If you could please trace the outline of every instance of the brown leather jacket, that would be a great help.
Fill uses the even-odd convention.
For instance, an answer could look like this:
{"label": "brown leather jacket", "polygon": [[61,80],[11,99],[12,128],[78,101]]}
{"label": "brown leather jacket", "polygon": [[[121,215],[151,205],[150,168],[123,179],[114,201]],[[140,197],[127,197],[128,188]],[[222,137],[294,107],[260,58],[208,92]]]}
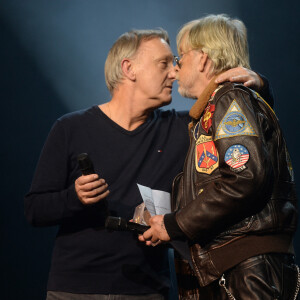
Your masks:
{"label": "brown leather jacket", "polygon": [[293,253],[292,239],[297,225],[297,212],[296,197],[292,166],[283,136],[276,116],[266,102],[255,92],[239,84],[228,83],[218,88],[212,81],[189,112],[193,120],[190,129],[191,141],[184,168],[184,172],[174,179],[172,206],[178,226],[189,239],[193,266],[200,285],[205,286],[220,277],[223,272],[250,257],[264,253]]}

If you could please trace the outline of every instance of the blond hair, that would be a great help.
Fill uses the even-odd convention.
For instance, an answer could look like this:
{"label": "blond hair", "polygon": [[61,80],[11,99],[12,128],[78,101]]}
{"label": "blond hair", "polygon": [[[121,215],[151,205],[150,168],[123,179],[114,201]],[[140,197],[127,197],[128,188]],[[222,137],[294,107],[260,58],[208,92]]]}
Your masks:
{"label": "blond hair", "polygon": [[114,90],[123,79],[123,74],[121,66],[121,63],[124,58],[133,58],[137,52],[142,42],[156,38],[163,38],[169,45],[169,38],[167,32],[160,28],[155,30],[133,30],[125,33],[121,35],[113,45],[108,54],[105,64],[105,79],[107,87],[112,95]]}
{"label": "blond hair", "polygon": [[247,31],[243,22],[237,19],[232,19],[222,13],[221,15],[209,15],[203,18],[189,22],[182,27],[177,36],[177,43],[178,53],[181,54],[179,50],[199,49],[206,53],[213,63],[212,74],[217,74],[224,70],[240,66],[243,67],[250,68],[247,35]]}

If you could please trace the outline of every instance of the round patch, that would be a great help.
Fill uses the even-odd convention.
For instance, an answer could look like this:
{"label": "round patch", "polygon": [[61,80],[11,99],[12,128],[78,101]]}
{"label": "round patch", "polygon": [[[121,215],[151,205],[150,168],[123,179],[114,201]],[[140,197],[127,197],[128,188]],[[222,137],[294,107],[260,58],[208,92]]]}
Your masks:
{"label": "round patch", "polygon": [[224,131],[228,134],[232,134],[232,133],[236,134],[241,132],[245,130],[246,126],[246,122],[245,118],[243,114],[239,112],[232,112],[230,113],[229,113],[224,123]]}
{"label": "round patch", "polygon": [[225,154],[225,162],[230,166],[232,170],[237,171],[241,171],[245,169],[245,165],[249,159],[249,153],[246,147],[242,145],[238,144],[237,144],[228,148]]}

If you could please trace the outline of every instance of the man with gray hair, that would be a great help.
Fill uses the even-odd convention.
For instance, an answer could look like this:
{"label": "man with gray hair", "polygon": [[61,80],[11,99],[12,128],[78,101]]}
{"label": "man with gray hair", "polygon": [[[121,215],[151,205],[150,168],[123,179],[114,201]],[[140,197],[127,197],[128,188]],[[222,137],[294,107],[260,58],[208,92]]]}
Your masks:
{"label": "man with gray hair", "polygon": [[[105,66],[105,79],[112,96],[110,101],[87,109],[65,115],[56,121],[43,148],[30,190],[25,199],[25,214],[29,222],[35,226],[59,225],[59,229],[55,242],[48,284],[47,300],[68,299],[76,300],[87,299],[162,299],[167,297],[170,286],[166,247],[150,249],[136,241],[136,237],[130,232],[109,232],[103,227],[107,215],[122,217],[128,220],[132,219],[135,208],[142,200],[137,184],[161,191],[170,193],[172,181],[175,175],[182,170],[185,155],[188,148],[188,139],[187,125],[190,119],[186,112],[164,111],[158,109],[172,102],[172,85],[175,79],[173,68],[173,55],[169,45],[168,34],[163,30],[135,30],[124,34],[116,41],[109,52]],[[82,176],[77,163],[77,156],[84,152],[88,153],[94,165],[95,173]],[[227,77],[240,73],[243,81],[260,86],[259,77],[253,72],[238,68],[227,73]]]}
{"label": "man with gray hair", "polygon": [[190,146],[185,162],[183,174],[178,175],[173,184],[173,213],[151,217],[150,222],[151,228],[138,238],[149,245],[158,241],[188,241],[189,250],[177,264],[180,299],[252,299],[296,299],[300,282],[299,268],[294,263],[293,237],[297,226],[297,205],[293,171],[286,145],[278,121],[272,109],[259,94],[243,85],[228,82],[220,85],[216,84],[216,76],[231,68],[238,67],[250,68],[245,24],[239,20],[230,18],[224,15],[210,15],[204,18],[192,21],[183,26],[177,37],[177,45],[180,56],[174,71],[179,87],[179,91],[183,96],[198,99],[190,111]]}

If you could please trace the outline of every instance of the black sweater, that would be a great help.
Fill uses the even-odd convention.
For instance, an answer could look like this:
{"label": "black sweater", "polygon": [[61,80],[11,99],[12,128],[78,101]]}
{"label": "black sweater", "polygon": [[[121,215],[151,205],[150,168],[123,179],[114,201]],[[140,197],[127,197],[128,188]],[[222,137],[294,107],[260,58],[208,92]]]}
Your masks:
{"label": "black sweater", "polygon": [[[30,223],[37,226],[59,225],[59,230],[56,238],[48,284],[48,290],[78,293],[123,294],[163,293],[168,287],[168,266],[166,262],[166,250],[163,246],[147,247],[137,241],[137,236],[130,232],[108,232],[104,227],[104,222],[107,215],[120,216],[128,220],[132,218],[136,206],[143,202],[136,183],[155,189],[170,192],[173,178],[181,171],[189,143],[187,125],[189,118],[187,113],[177,113],[173,111],[156,110],[145,123],[133,131],[126,131],[111,120],[96,106],[88,109],[65,115],[55,123],[45,144],[39,160],[30,191],[25,198],[25,214]],[[74,187],[74,182],[81,174],[76,160],[78,153],[87,152],[93,161],[96,172],[108,182],[110,194],[106,199],[92,206],[85,206],[78,200]]]}

